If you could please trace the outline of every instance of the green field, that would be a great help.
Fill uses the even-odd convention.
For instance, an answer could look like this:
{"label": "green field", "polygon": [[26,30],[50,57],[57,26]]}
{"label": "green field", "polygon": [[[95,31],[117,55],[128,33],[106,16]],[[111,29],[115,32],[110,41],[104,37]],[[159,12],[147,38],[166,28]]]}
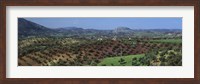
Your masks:
{"label": "green field", "polygon": [[106,66],[121,66],[123,65],[119,63],[119,61],[121,58],[125,60],[126,64],[125,62],[124,66],[132,66],[132,58],[135,58],[136,56],[137,59],[142,57],[145,55],[143,54],[139,54],[137,55],[131,55],[119,57],[108,57],[103,59],[98,65],[99,66],[103,66],[101,65]]}
{"label": "green field", "polygon": [[149,42],[161,43],[159,42],[166,43],[179,43],[177,44],[182,43],[182,39],[163,39],[161,40],[152,40]]}

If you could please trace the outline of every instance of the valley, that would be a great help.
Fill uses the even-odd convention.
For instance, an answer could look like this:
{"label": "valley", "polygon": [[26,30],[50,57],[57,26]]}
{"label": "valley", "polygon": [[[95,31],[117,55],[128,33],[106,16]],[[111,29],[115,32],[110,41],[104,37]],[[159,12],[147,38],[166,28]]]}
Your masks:
{"label": "valley", "polygon": [[126,27],[118,27],[112,30],[87,29],[76,27],[67,27],[54,29],[45,27],[30,21],[20,18],[18,21],[18,66],[182,66],[182,29],[133,29]]}

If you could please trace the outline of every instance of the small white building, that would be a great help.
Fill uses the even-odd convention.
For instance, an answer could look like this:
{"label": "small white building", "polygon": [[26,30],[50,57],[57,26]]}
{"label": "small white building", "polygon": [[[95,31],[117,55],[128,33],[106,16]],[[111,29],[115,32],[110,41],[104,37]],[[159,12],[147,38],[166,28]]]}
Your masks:
{"label": "small white building", "polygon": [[111,39],[115,41],[117,40],[117,37],[115,36]]}
{"label": "small white building", "polygon": [[98,38],[97,40],[102,41],[103,39],[102,38]]}
{"label": "small white building", "polygon": [[170,35],[169,36],[173,34],[169,33],[166,35]]}

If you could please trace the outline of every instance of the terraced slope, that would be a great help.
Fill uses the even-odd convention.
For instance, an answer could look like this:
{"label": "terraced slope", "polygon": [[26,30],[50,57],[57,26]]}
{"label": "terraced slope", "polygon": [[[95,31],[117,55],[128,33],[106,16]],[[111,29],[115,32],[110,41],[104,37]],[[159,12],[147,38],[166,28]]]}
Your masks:
{"label": "terraced slope", "polygon": [[110,40],[98,41],[98,40],[87,42],[89,41],[81,39],[61,38],[28,38],[30,39],[23,40],[19,42],[19,52],[20,52],[18,57],[19,59],[19,65],[24,66],[39,66],[44,65],[48,66],[55,65],[65,65],[72,66],[79,65],[77,66],[87,65],[91,65],[91,62],[95,65],[101,61],[103,59],[109,57],[117,57],[121,56],[132,55],[143,54],[149,52],[149,50],[153,49],[172,48],[181,48],[181,44],[178,44],[160,43],[140,42],[133,42],[136,44],[131,44],[117,40]]}

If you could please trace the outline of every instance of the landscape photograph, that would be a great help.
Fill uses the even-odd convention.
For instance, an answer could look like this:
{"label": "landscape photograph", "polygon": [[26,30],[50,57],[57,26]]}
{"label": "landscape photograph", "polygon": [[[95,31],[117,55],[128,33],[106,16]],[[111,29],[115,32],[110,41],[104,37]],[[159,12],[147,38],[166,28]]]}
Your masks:
{"label": "landscape photograph", "polygon": [[18,20],[18,66],[182,66],[182,18],[176,17],[23,17],[19,17]]}

